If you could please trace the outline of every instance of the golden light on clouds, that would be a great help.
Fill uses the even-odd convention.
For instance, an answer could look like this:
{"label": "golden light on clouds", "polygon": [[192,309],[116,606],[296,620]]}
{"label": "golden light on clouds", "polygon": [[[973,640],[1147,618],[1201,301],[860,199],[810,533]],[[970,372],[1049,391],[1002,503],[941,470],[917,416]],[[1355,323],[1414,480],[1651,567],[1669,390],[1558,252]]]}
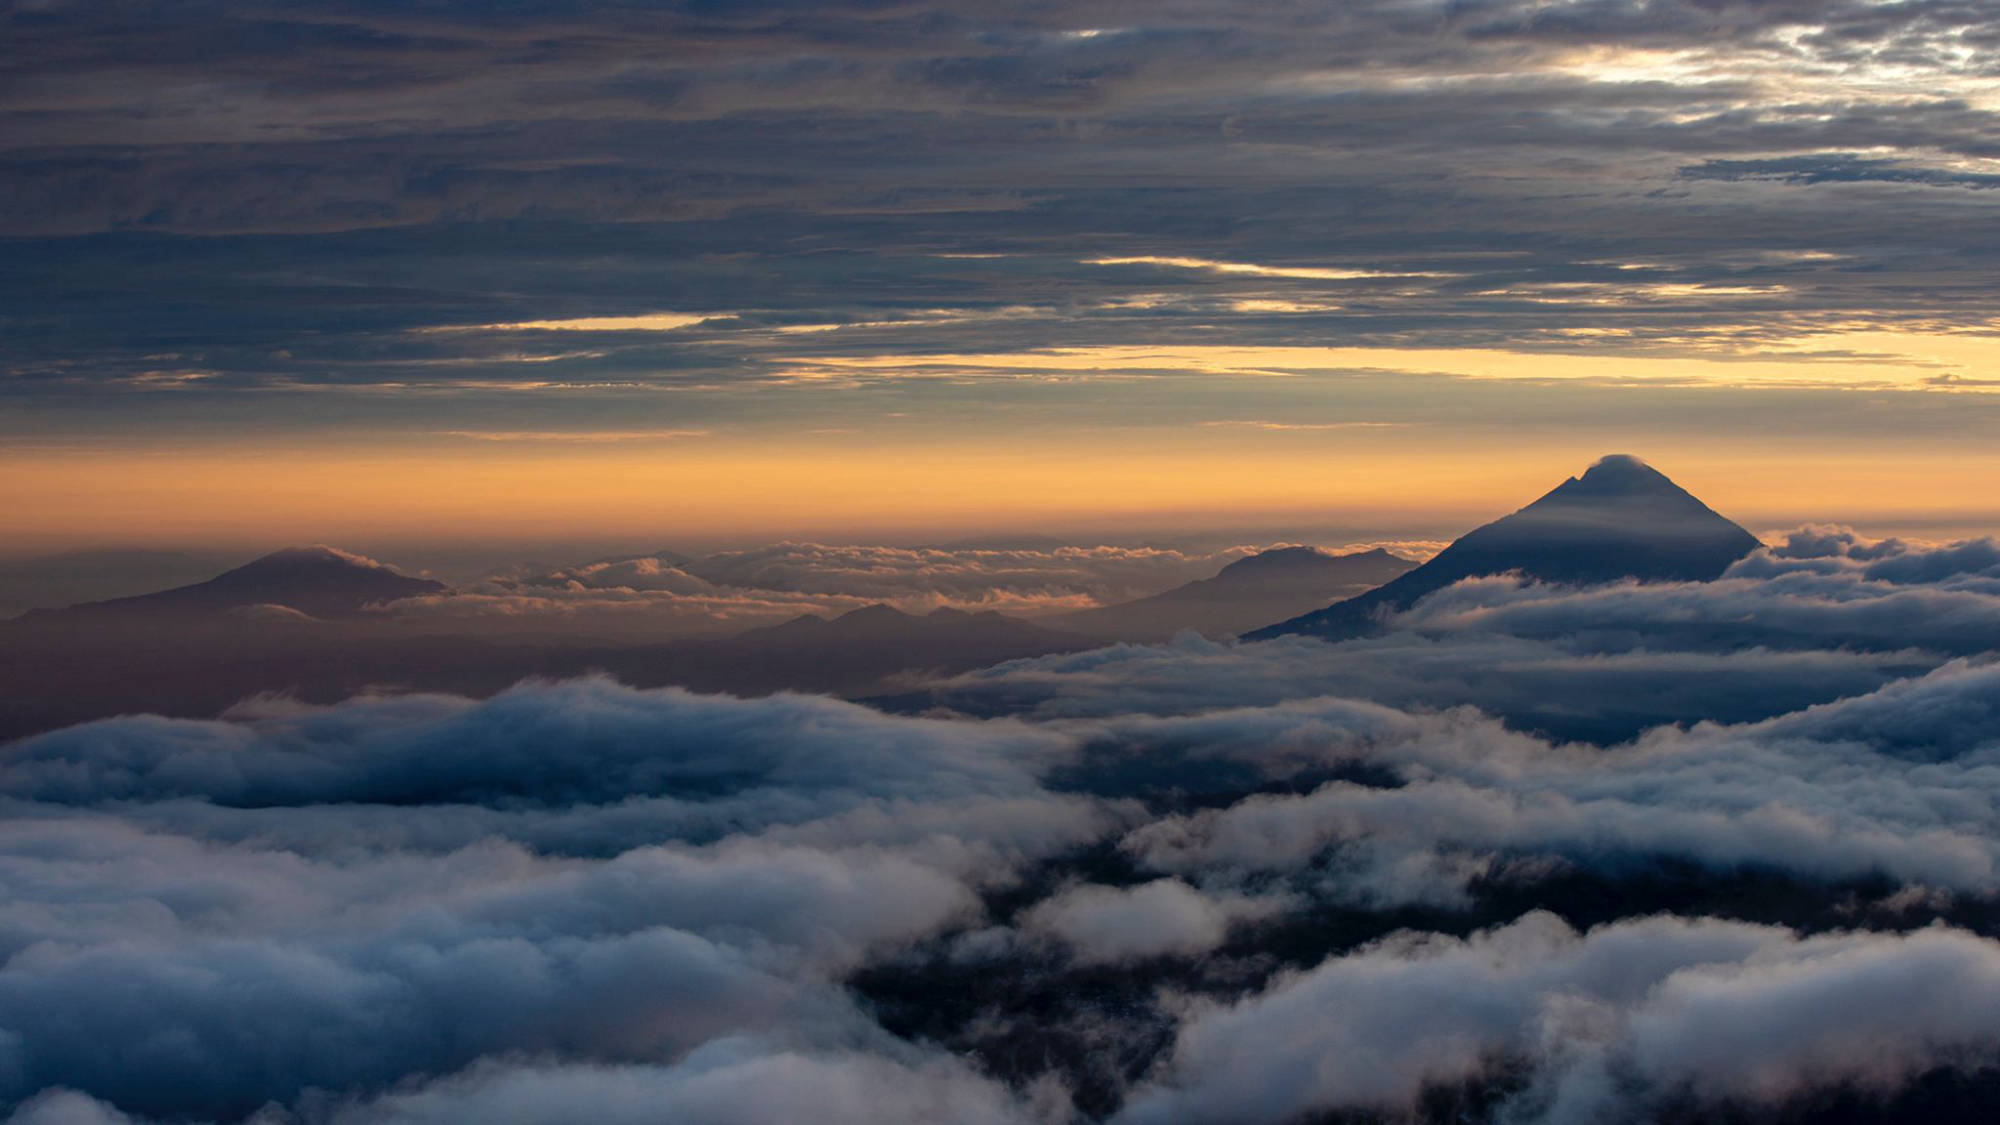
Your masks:
{"label": "golden light on clouds", "polygon": [[1743,50],[1738,45],[1666,48],[1601,45],[1563,53],[1550,60],[1550,71],[1600,83],[1662,83],[1682,86],[1747,85],[1780,91],[1795,104],[1843,102],[1858,99],[1905,104],[1954,97],[1977,109],[2000,107],[2000,82],[1984,71],[1984,51],[1956,34],[1937,34],[1897,52],[1866,52],[1847,59],[1815,58],[1801,44],[1828,31],[1827,27],[1799,26],[1774,32],[1774,43],[1762,50]]}
{"label": "golden light on clouds", "polygon": [[[1534,352],[1491,348],[1427,348],[1205,345],[1069,347],[1023,352],[800,357],[797,362],[800,375],[862,374],[923,376],[942,373],[1024,377],[1058,374],[1133,375],[1160,372],[1247,377],[1275,377],[1317,371],[1359,370],[1411,374],[1442,374],[1482,380],[1580,380],[1744,387],[1922,388],[1949,372],[1974,381],[2000,370],[2000,335],[1861,329],[1734,342],[1721,335],[1674,344],[1633,339],[1631,350]],[[1572,330],[1616,341],[1617,330]]]}
{"label": "golden light on clouds", "polygon": [[1457,276],[1449,273],[1425,271],[1381,270],[1334,267],[1269,266],[1252,263],[1223,261],[1181,256],[1135,256],[1131,257],[1105,257],[1086,259],[1081,264],[1103,266],[1140,265],[1204,271],[1220,274],[1268,278],[1311,280],[1365,280],[1391,278],[1429,278]]}
{"label": "golden light on clouds", "polygon": [[435,436],[485,442],[512,443],[603,444],[670,441],[707,436],[711,431],[698,429],[658,429],[654,430],[592,430],[572,431],[550,430],[445,430],[433,432]]}
{"label": "golden light on clouds", "polygon": [[471,325],[443,325],[422,329],[427,332],[498,332],[521,331],[578,332],[669,332],[701,324],[713,316],[661,312],[634,316],[603,316],[537,320],[506,323]]}

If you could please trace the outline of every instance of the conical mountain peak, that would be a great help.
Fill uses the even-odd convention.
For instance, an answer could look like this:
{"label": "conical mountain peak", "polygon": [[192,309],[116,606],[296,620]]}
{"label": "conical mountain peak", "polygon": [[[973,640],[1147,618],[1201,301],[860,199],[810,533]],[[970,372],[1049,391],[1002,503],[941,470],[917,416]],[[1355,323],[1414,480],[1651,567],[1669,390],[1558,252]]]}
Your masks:
{"label": "conical mountain peak", "polygon": [[[1635,456],[1620,454],[1602,457],[1579,477],[1572,477],[1508,519],[1519,524],[1511,529],[1522,533],[1536,521],[1584,522],[1603,525],[1604,533],[1614,535],[1661,535],[1698,538],[1717,531],[1721,524],[1734,527],[1674,481]],[[1507,519],[1490,526],[1507,526]]]}
{"label": "conical mountain peak", "polygon": [[204,582],[154,593],[75,606],[71,610],[96,613],[209,615],[248,606],[270,604],[285,606],[312,616],[347,616],[371,604],[442,592],[447,588],[440,582],[407,576],[374,559],[322,545],[279,549]]}
{"label": "conical mountain peak", "polygon": [[1219,574],[1233,578],[1248,578],[1259,574],[1279,572],[1318,565],[1334,556],[1313,546],[1289,546],[1270,549],[1235,560],[1224,567]]}
{"label": "conical mountain peak", "polygon": [[1586,585],[1633,579],[1644,581],[1706,581],[1718,578],[1729,565],[1758,546],[1757,539],[1636,457],[1620,454],[1601,458],[1588,469],[1517,512],[1467,533],[1425,564],[1366,594],[1245,636],[1255,639],[1293,633],[1349,638],[1376,630],[1383,617],[1409,608],[1421,597],[1466,578],[1513,572],[1541,582]]}
{"label": "conical mountain peak", "polygon": [[1067,614],[1053,620],[1061,627],[1106,640],[1159,641],[1188,628],[1212,637],[1230,637],[1257,625],[1296,614],[1375,587],[1411,569],[1416,564],[1380,549],[1337,554],[1311,546],[1294,545],[1273,548],[1232,561],[1215,575],[1132,601]]}

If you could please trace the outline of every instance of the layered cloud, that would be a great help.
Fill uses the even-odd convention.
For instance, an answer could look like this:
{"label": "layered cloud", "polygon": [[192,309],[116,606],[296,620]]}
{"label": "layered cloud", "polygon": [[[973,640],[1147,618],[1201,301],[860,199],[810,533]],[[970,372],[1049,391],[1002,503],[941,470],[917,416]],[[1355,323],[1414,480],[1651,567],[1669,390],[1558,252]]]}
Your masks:
{"label": "layered cloud", "polygon": [[810,543],[788,543],[753,549],[715,554],[685,564],[684,570],[720,585],[875,598],[879,600],[932,599],[938,604],[991,604],[1004,597],[1028,604],[1039,598],[1063,608],[1128,600],[1206,576],[1260,548],[1235,547],[1209,553],[1165,548],[1080,547],[1053,545],[1029,548],[834,546]]}
{"label": "layered cloud", "polygon": [[[1196,551],[1166,547],[949,545],[921,547],[786,542],[692,558],[668,554],[625,557],[550,569],[516,568],[447,594],[404,599],[382,608],[385,616],[420,621],[531,627],[538,623],[574,628],[580,625],[656,638],[677,633],[730,632],[810,614],[833,616],[880,603],[918,614],[944,608],[1042,617],[1123,602],[1206,577],[1261,548],[1246,546]],[[1398,544],[1405,551],[1423,544]]]}
{"label": "layered cloud", "polygon": [[1549,915],[1536,915],[1462,940],[1409,934],[1326,962],[1232,1006],[1197,1008],[1182,1028],[1161,1079],[1138,1092],[1118,1120],[1126,1122],[1282,1122],[1325,1110],[1398,1110],[1414,1105],[1427,1086],[1459,1084],[1483,1076],[1502,1058],[1532,1066],[1533,1079],[1503,1112],[1550,1123],[1645,1118],[1686,1088],[1748,1106],[1776,1106],[1814,1086],[1854,1085],[1881,1092],[1960,1054],[1987,1058],[2000,1044],[1989,1001],[2000,987],[2000,945],[1959,930],[1933,929],[1906,935],[1839,934],[1805,938],[1783,928],[1653,917],[1578,933]]}
{"label": "layered cloud", "polygon": [[[1709,1112],[1781,1116],[1839,1089],[1893,1102],[1944,1081],[1977,1092],[2000,1047],[1988,997],[2000,972],[1991,919],[2000,883],[2000,669],[1985,622],[1994,555],[1990,542],[1925,545],[1808,528],[1711,583],[1562,589],[1483,578],[1437,592],[1367,641],[1126,646],[1004,665],[937,685],[904,715],[807,695],[745,700],[591,680],[527,683],[494,697],[364,696],[328,708],[259,699],[216,721],[114,718],[9,744],[0,780],[0,1097],[21,1122],[291,1118],[304,1122],[678,1118],[722,1122],[806,1112],[832,1120],[1289,1120],[1322,1112],[1430,1120],[1461,1104],[1481,1120],[1568,1122]],[[1552,737],[1558,719],[1599,738]]]}
{"label": "layered cloud", "polygon": [[1081,964],[1112,963],[1164,956],[1191,956],[1207,953],[1225,944],[1232,923],[1279,913],[1284,903],[1236,896],[1216,897],[1203,894],[1177,879],[1162,879],[1128,888],[1087,885],[1072,886],[1036,904],[1020,919],[1024,933],[1064,944]]}
{"label": "layered cloud", "polygon": [[1559,736],[1614,743],[1663,722],[1752,720],[1872,689],[1900,677],[1989,651],[2000,632],[2000,589],[1994,588],[1992,540],[1933,545],[1868,540],[1843,529],[1817,528],[1791,534],[1785,547],[1752,554],[1716,583],[1622,584],[1579,589],[1535,584],[1509,576],[1467,580],[1425,598],[1399,617],[1387,636],[1332,646],[1292,638],[1241,646],[1184,638],[1166,647],[1123,646],[1002,665],[966,675],[936,689],[939,702],[973,713],[1019,713],[1048,718],[1216,708],[1339,692],[1408,707],[1468,704]]}
{"label": "layered cloud", "polygon": [[1508,867],[1508,861],[1553,859],[1615,868],[1665,854],[1720,870],[1760,866],[1832,881],[1884,874],[1895,880],[1987,894],[1995,890],[2000,864],[1992,837],[2000,794],[1985,783],[2000,742],[1991,705],[2000,666],[1953,664],[1926,677],[1757,724],[1657,730],[1632,746],[1605,750],[1550,746],[1462,715],[1406,720],[1428,728],[1384,736],[1378,719],[1341,706],[1287,705],[1287,725],[1349,760],[1391,769],[1406,781],[1395,788],[1334,780],[1306,794],[1253,796],[1231,806],[1168,817],[1133,832],[1124,844],[1148,869],[1177,872],[1300,871],[1329,893],[1380,902],[1459,901],[1468,881],[1532,877],[1542,868]]}
{"label": "layered cloud", "polygon": [[[235,1116],[318,1089],[360,1093],[502,1057],[540,1056],[625,1065],[680,1059],[706,1044],[718,1045],[686,1071],[632,1077],[667,1089],[688,1081],[696,1102],[764,1068],[798,1077],[802,1099],[820,1074],[873,1089],[909,1066],[913,1082],[936,1076],[938,1105],[951,1104],[953,1067],[910,1052],[849,1067],[818,1057],[881,1046],[882,1035],[835,983],[868,957],[981,916],[979,888],[1008,881],[1023,862],[1099,836],[1119,819],[1109,806],[1043,791],[1033,772],[1058,746],[1049,735],[1006,723],[984,727],[886,718],[853,706],[803,697],[747,702],[584,682],[522,689],[481,705],[435,697],[374,701],[230,724],[119,720],[23,742],[10,754],[5,993],[8,1099],[69,1087],[144,1113]],[[425,1101],[382,1111],[418,1117],[494,1076],[481,1073]],[[1006,1096],[972,1081],[967,1103],[1005,1108]],[[730,1067],[720,1065],[732,1035],[759,1040]]]}
{"label": "layered cloud", "polygon": [[[654,434],[797,441],[830,429],[899,436],[889,418],[980,419],[1023,441],[1044,427],[1277,422],[1280,427],[1440,427],[1467,438],[1497,415],[1526,428],[1552,417],[1629,418],[1632,397],[1517,387],[1506,401],[1410,375],[1445,372],[1537,383],[1558,371],[1610,382],[1892,385],[1963,392],[1865,401],[1850,395],[1678,396],[1646,416],[1661,430],[1770,439],[1775,417],[1826,442],[1921,418],[1934,440],[1971,451],[1991,425],[1985,356],[1991,328],[1979,231],[1990,209],[1994,98],[1983,13],[1966,3],[1355,3],[1318,11],[1265,3],[973,5],[943,1],[894,6],[427,8],[421,16],[340,5],[183,5],[169,11],[35,4],[3,17],[22,62],[0,105],[0,217],[20,242],[3,285],[25,329],[10,340],[7,394],[31,404],[41,438],[198,432],[201,419],[253,419],[286,431],[357,427],[433,443],[439,433],[586,443]],[[1121,386],[1200,373],[1334,371],[1345,376],[1216,401],[1196,390],[1136,396]],[[422,388],[390,408],[342,389]],[[135,407],[77,396],[110,387],[148,401]],[[102,332],[105,299],[118,302],[119,332]]]}

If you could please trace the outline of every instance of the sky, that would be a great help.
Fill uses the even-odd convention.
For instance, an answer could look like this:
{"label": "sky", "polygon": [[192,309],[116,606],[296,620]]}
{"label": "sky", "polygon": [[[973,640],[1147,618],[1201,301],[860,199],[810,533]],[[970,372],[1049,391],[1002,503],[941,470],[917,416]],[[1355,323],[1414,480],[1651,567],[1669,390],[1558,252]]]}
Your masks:
{"label": "sky", "polygon": [[1608,452],[1635,452],[1754,530],[1835,518],[1880,532],[1957,535],[1995,526],[2000,335],[1990,284],[2000,249],[2000,34],[1982,3],[1956,2],[1104,2],[272,3],[40,3],[0,13],[0,537],[17,553],[107,543],[274,545],[617,539],[698,547],[800,536],[910,542],[1002,529],[1104,540],[1191,531],[1447,534],[1516,506]]}

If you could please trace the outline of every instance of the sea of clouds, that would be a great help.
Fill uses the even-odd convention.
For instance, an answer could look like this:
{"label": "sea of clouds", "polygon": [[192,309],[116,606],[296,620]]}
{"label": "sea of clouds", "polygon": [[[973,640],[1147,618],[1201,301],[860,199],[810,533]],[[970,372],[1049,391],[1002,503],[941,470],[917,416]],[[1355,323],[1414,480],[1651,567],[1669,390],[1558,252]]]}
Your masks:
{"label": "sea of clouds", "polygon": [[603,559],[575,566],[510,568],[448,593],[400,600],[380,608],[382,615],[404,620],[469,623],[510,621],[573,628],[580,623],[596,623],[625,631],[642,628],[648,637],[724,632],[771,625],[805,614],[833,616],[880,603],[918,614],[942,608],[998,611],[1017,616],[1045,616],[1123,602],[1209,575],[1258,548],[1238,546],[1211,551],[1116,546],[912,547],[784,542],[690,558],[669,553]]}
{"label": "sea of clouds", "polygon": [[1922,545],[1815,527],[1748,558],[1715,583],[1563,589],[1492,577],[1439,591],[1369,640],[1122,646],[1006,664],[932,685],[899,713],[800,694],[746,700],[590,680],[525,683],[491,699],[382,695],[319,708],[263,698],[213,722],[128,716],[55,731],[0,747],[0,1108],[16,1125],[166,1120],[224,1122],[1286,1121],[1335,1118],[1554,1122],[1792,1116],[1834,1097],[1880,1106],[1993,1077],[2000,1045],[2000,543]]}
{"label": "sea of clouds", "polygon": [[[1198,549],[1164,546],[969,545],[897,546],[788,541],[691,558],[669,553],[609,558],[573,566],[508,568],[446,593],[398,600],[377,609],[383,617],[433,623],[515,622],[571,629],[588,622],[625,631],[640,629],[649,638],[733,631],[774,624],[805,614],[834,616],[879,603],[917,614],[946,608],[1040,618],[1126,602],[1211,576],[1231,562],[1289,543]],[[1441,544],[1424,539],[1346,545],[1342,552],[1382,546],[1412,559],[1428,558]]]}

